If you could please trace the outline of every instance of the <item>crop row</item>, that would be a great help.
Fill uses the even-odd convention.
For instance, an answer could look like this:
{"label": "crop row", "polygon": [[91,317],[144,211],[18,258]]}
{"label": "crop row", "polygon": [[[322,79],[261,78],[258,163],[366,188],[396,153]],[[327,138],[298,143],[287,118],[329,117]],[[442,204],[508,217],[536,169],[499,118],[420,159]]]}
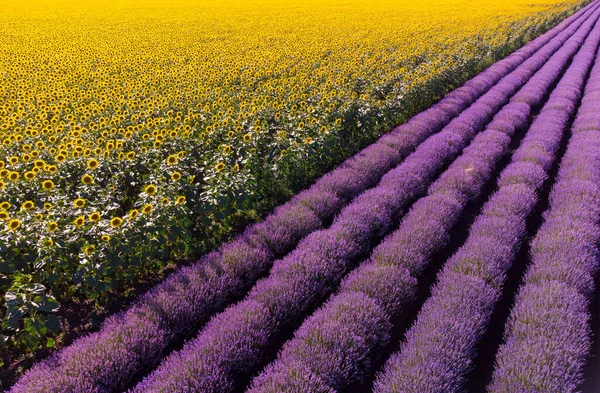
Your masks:
{"label": "crop row", "polygon": [[[280,353],[279,359],[254,381],[252,393],[262,393],[295,390],[302,391],[302,385],[308,380],[320,384],[309,391],[345,391],[355,384],[364,383],[377,364],[377,357],[388,344],[393,331],[411,309],[420,279],[434,254],[447,245],[451,232],[469,202],[477,199],[482,189],[492,176],[498,160],[507,153],[512,135],[526,126],[531,110],[541,103],[545,93],[587,33],[598,14],[588,21],[587,26],[574,35],[511,100],[465,152],[430,189],[429,196],[417,202],[401,223],[400,228],[375,249],[370,262],[360,267],[342,283],[340,293],[306,321]],[[448,385],[432,387],[414,383],[414,379],[430,383],[434,375],[449,375],[427,364],[423,367],[413,360],[417,367],[405,369],[398,378],[386,375],[378,389],[387,392],[421,391],[425,392],[450,391]],[[541,125],[556,120],[551,108],[538,117],[522,146],[516,153],[515,163],[533,158],[527,154],[535,144]],[[563,79],[569,79],[569,72],[582,74],[586,72],[593,58],[584,47]],[[559,87],[548,104],[550,107],[570,93],[577,94],[580,86],[565,81],[566,86],[563,90]],[[508,184],[507,178],[514,177],[515,167],[506,169],[500,179],[501,184]],[[440,324],[448,326],[449,322],[438,314],[428,314]],[[421,346],[415,349],[426,362],[428,349]],[[490,242],[477,242],[478,252],[491,246]],[[573,103],[564,110],[566,119],[576,109]],[[562,135],[564,124],[556,123],[557,135]],[[597,35],[591,41],[590,46],[599,44]],[[437,337],[427,345],[435,346],[439,343]],[[561,139],[548,141],[558,145]],[[454,308],[447,311],[451,316]],[[433,338],[429,336],[423,342]]]}
{"label": "crop row", "polygon": [[519,391],[537,391],[551,393],[571,392],[581,384],[583,367],[590,349],[590,324],[589,303],[595,289],[594,277],[598,270],[600,234],[600,137],[600,55],[596,58],[597,64],[591,73],[577,117],[573,125],[571,138],[550,197],[550,208],[545,215],[545,221],[531,244],[531,264],[520,289],[506,327],[505,342],[497,356],[497,366],[490,389],[492,393]]}
{"label": "crop row", "polygon": [[[108,392],[126,388],[140,373],[154,365],[173,344],[193,334],[213,316],[244,295],[273,266],[270,276],[260,281],[244,301],[230,308],[212,320],[201,333],[182,350],[168,357],[159,368],[137,387],[137,391],[176,390],[192,386],[221,391],[231,390],[238,380],[255,372],[268,351],[287,328],[294,327],[334,289],[345,275],[393,225],[416,199],[424,194],[428,186],[521,86],[551,57],[582,24],[590,25],[591,15],[598,8],[596,4],[586,8],[505,59],[495,64],[428,110],[416,116],[349,160],[310,188],[279,208],[264,221],[249,228],[243,235],[189,267],[183,268],[148,293],[128,310],[108,320],[100,331],[79,340],[28,372],[11,392]],[[483,145],[504,144],[505,140],[486,139],[482,137],[475,140]],[[453,179],[457,164],[436,183],[442,189],[446,186],[441,179]],[[322,230],[337,212],[357,195],[357,198],[339,213],[330,228]],[[379,182],[378,186],[363,192]]]}
{"label": "crop row", "polygon": [[[240,383],[255,373],[286,332],[295,329],[305,316],[328,296],[339,284],[344,275],[353,268],[372,247],[374,243],[392,229],[393,224],[426,189],[448,163],[453,160],[494,115],[546,62],[556,52],[566,54],[568,58],[577,48],[565,43],[569,37],[569,32],[562,34],[493,87],[438,134],[431,137],[402,163],[383,177],[378,186],[361,194],[339,214],[329,229],[314,232],[301,242],[291,254],[276,262],[269,276],[258,283],[244,300],[215,317],[200,334],[180,351],[169,356],[159,367],[134,389],[135,392],[152,392],[201,391],[230,392],[240,387]],[[575,35],[585,36],[597,18],[596,12]]]}
{"label": "crop row", "polygon": [[486,331],[494,309],[499,300],[508,273],[527,233],[526,222],[541,197],[540,192],[548,177],[550,169],[558,158],[558,151],[569,123],[581,98],[586,77],[595,58],[600,40],[600,29],[596,28],[598,17],[597,13],[564,46],[565,50],[556,54],[530,82],[532,88],[514,97],[515,101],[526,101],[531,105],[539,104],[548,86],[558,77],[574,52],[585,42],[543,109],[532,125],[511,163],[500,175],[497,190],[486,204],[471,228],[467,241],[445,265],[429,298],[420,311],[415,323],[408,332],[399,352],[391,357],[375,384],[374,392],[455,392],[464,391],[467,378],[476,357],[478,345]]}

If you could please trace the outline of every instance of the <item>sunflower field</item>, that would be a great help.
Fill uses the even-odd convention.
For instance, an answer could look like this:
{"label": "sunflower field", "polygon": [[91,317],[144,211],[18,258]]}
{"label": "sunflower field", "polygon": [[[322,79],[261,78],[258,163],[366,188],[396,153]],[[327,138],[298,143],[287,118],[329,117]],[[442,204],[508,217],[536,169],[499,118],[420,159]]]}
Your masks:
{"label": "sunflower field", "polygon": [[379,2],[322,0],[90,0],[0,0],[2,15],[0,22],[0,296],[0,348],[23,353],[59,344],[64,303],[91,301],[98,307],[150,275],[157,275],[170,261],[183,261],[214,247],[243,224],[256,219],[392,127],[427,106],[488,65],[544,31],[583,4],[575,0],[384,0]]}

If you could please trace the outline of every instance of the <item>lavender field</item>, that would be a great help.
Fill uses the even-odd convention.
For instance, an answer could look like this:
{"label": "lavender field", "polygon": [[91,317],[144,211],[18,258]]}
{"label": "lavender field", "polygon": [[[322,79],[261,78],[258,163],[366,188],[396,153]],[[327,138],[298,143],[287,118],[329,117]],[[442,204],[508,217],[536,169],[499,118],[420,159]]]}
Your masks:
{"label": "lavender field", "polygon": [[139,298],[130,308],[108,319],[99,331],[83,337],[33,367],[11,388],[10,393],[89,392],[340,393],[345,392],[410,393],[488,392],[493,393],[558,393],[600,390],[589,381],[600,380],[593,349],[598,347],[593,329],[600,325],[595,314],[600,235],[600,1],[594,1],[544,34],[498,62],[324,176],[230,242],[191,265],[183,267]]}

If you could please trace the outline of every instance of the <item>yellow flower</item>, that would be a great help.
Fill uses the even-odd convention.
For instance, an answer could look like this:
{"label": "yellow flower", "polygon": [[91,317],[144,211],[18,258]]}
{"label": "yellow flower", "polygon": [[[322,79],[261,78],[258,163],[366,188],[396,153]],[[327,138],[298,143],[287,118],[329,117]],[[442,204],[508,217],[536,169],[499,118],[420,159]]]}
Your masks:
{"label": "yellow flower", "polygon": [[39,213],[36,215],[36,219],[39,221],[42,221],[44,217],[43,214]]}
{"label": "yellow flower", "polygon": [[80,227],[84,225],[85,221],[85,220],[84,216],[78,216],[74,221],[75,226]]}
{"label": "yellow flower", "polygon": [[309,137],[308,137],[304,139],[304,142],[307,144],[311,144],[313,142],[313,138]]}
{"label": "yellow flower", "polygon": [[0,203],[0,209],[4,210],[8,210],[11,206],[11,204],[10,203],[5,201],[5,202]]}
{"label": "yellow flower", "polygon": [[10,220],[8,224],[8,228],[13,231],[17,230],[21,225],[21,221],[18,219],[12,219],[14,220]]}
{"label": "yellow flower", "polygon": [[151,204],[147,204],[143,206],[142,211],[143,214],[150,214],[153,210],[153,205]]}
{"label": "yellow flower", "polygon": [[157,187],[155,185],[151,184],[147,186],[146,186],[144,190],[146,194],[150,195],[154,195],[156,193],[157,189]]}
{"label": "yellow flower", "polygon": [[52,239],[48,238],[46,238],[43,243],[44,246],[47,247],[52,247],[54,244]]}
{"label": "yellow flower", "polygon": [[52,204],[50,203],[44,203],[43,208],[46,210],[50,210],[52,208]]}
{"label": "yellow flower", "polygon": [[35,206],[33,201],[26,201],[22,204],[21,209],[25,210],[29,210],[33,208]]}
{"label": "yellow flower", "polygon": [[136,209],[132,209],[129,213],[129,218],[132,219],[136,218],[139,214],[139,211]]}
{"label": "yellow flower", "polygon": [[249,142],[251,139],[251,134],[248,133],[243,136],[243,141],[245,142]]}
{"label": "yellow flower", "polygon": [[171,174],[171,178],[173,181],[177,181],[181,180],[182,177],[180,173],[179,172],[175,172]]}
{"label": "yellow flower", "polygon": [[237,173],[239,170],[239,164],[236,163],[233,167],[233,171]]}
{"label": "yellow flower", "polygon": [[95,250],[95,246],[93,245],[89,245],[83,249],[86,255],[88,255],[92,254]]}
{"label": "yellow flower", "polygon": [[162,199],[161,202],[164,205],[168,205],[169,203],[169,198],[166,197]]}
{"label": "yellow flower", "polygon": [[91,175],[87,174],[81,177],[83,178],[81,180],[83,184],[89,185],[93,183],[94,181],[93,177]]}
{"label": "yellow flower", "polygon": [[81,198],[79,198],[74,201],[74,206],[78,208],[83,208],[85,205],[85,200]]}
{"label": "yellow flower", "polygon": [[52,180],[44,180],[42,183],[42,188],[45,190],[49,191],[53,189],[54,188],[54,184]]}
{"label": "yellow flower", "polygon": [[219,172],[223,170],[224,168],[225,170],[225,164],[221,162],[222,163],[218,163],[215,167],[216,171]]}
{"label": "yellow flower", "polygon": [[111,219],[110,223],[111,227],[115,228],[119,227],[122,223],[123,219],[119,217],[115,217]]}
{"label": "yellow flower", "polygon": [[175,155],[171,155],[167,157],[166,162],[170,165],[176,164],[178,160],[178,157]]}
{"label": "yellow flower", "polygon": [[101,239],[106,242],[110,241],[110,236],[108,235],[103,235],[102,234]]}
{"label": "yellow flower", "polygon": [[0,190],[4,188],[6,184],[4,181],[0,181]]}
{"label": "yellow flower", "polygon": [[10,157],[9,160],[10,164],[14,165],[18,163],[19,159],[18,157],[14,156]]}
{"label": "yellow flower", "polygon": [[55,232],[58,228],[58,224],[55,222],[50,222],[47,227],[48,231],[51,232]]}
{"label": "yellow flower", "polygon": [[176,204],[179,205],[180,205],[184,204],[186,200],[185,196],[179,196],[176,200]]}
{"label": "yellow flower", "polygon": [[90,159],[89,161],[88,159],[87,166],[88,168],[93,170],[98,168],[99,164],[99,161],[95,159]]}
{"label": "yellow flower", "polygon": [[9,218],[9,214],[8,213],[4,211],[0,211],[0,220],[2,220],[3,221],[8,219]]}
{"label": "yellow flower", "polygon": [[19,179],[20,176],[18,172],[11,172],[9,176],[8,177],[11,181],[15,181]]}
{"label": "yellow flower", "polygon": [[25,179],[30,180],[34,179],[36,175],[35,174],[34,172],[30,171],[29,171],[24,174]]}
{"label": "yellow flower", "polygon": [[66,156],[62,154],[60,154],[55,157],[55,160],[60,163],[64,162],[66,158]]}
{"label": "yellow flower", "polygon": [[224,147],[223,150],[225,154],[227,154],[231,151],[231,147],[232,146],[228,145]]}
{"label": "yellow flower", "polygon": [[92,212],[88,217],[90,221],[94,222],[98,222],[101,218],[101,216],[99,212]]}

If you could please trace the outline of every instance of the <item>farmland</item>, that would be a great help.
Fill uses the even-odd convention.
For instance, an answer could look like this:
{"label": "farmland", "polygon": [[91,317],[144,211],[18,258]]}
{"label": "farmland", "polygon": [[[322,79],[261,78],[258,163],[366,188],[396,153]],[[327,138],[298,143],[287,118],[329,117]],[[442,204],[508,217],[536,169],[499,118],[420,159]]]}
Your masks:
{"label": "farmland", "polygon": [[[0,220],[0,283],[4,295],[2,337],[7,354],[62,346],[18,380],[10,392],[342,392],[346,391],[401,392],[572,392],[579,386],[592,343],[590,303],[594,297],[600,235],[600,2],[552,2],[395,1],[363,2],[182,2],[81,3],[48,1],[57,11],[24,2],[11,4],[0,28],[9,41],[0,54],[0,87],[4,95],[0,115]],[[189,259],[198,254],[200,259],[179,268],[103,323],[100,329],[66,344],[60,318],[65,303],[90,302],[100,309],[149,276],[157,278],[168,263]]]}

